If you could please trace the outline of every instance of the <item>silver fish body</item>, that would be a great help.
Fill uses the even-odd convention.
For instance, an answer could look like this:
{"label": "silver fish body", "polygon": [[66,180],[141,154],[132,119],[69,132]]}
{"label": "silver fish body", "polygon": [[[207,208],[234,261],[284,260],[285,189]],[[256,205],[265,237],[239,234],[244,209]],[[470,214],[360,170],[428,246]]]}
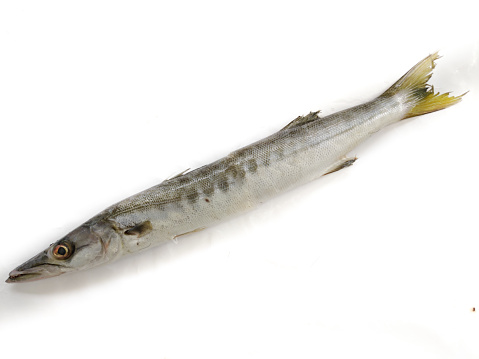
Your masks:
{"label": "silver fish body", "polygon": [[346,157],[349,152],[377,131],[402,119],[442,109],[455,104],[461,98],[437,94],[426,84],[438,55],[434,54],[422,60],[381,96],[367,103],[321,118],[314,113],[298,118],[281,130],[268,137],[231,153],[227,156],[210,164],[167,180],[158,185],[130,197],[106,209],[32,259],[26,262],[11,272],[7,282],[23,282],[45,278],[77,270],[89,268],[205,228],[233,215],[252,209],[275,195],[327,174],[351,165],[356,159]]}
{"label": "silver fish body", "polygon": [[122,238],[124,251],[131,253],[171,239],[184,234],[208,227],[228,217],[251,209],[279,193],[308,182],[340,167],[351,165],[355,159],[345,157],[355,146],[383,127],[401,119],[406,111],[399,98],[385,98],[372,101],[321,119],[315,114],[308,115],[314,120],[284,129],[264,139],[238,150],[215,162],[167,181],[124,200],[109,208],[98,218],[107,218],[122,230],[126,230],[140,223],[151,222],[151,231],[140,237],[132,236]]}

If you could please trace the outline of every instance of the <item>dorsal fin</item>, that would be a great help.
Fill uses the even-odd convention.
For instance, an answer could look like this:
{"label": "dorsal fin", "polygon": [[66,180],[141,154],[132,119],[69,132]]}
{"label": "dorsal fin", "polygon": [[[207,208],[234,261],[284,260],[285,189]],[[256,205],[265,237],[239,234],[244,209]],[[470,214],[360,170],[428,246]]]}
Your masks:
{"label": "dorsal fin", "polygon": [[284,130],[303,125],[310,122],[311,122],[321,118],[317,115],[320,111],[315,111],[317,112],[310,112],[308,115],[304,116],[299,116],[283,128],[282,127],[281,131]]}
{"label": "dorsal fin", "polygon": [[189,168],[185,170],[172,177],[171,177],[166,180],[170,180],[181,176],[185,174],[189,171],[190,171],[191,168]]}
{"label": "dorsal fin", "polygon": [[169,177],[160,183],[161,184],[165,183],[166,182],[179,177],[185,174],[190,171],[191,168],[189,168],[171,177]]}

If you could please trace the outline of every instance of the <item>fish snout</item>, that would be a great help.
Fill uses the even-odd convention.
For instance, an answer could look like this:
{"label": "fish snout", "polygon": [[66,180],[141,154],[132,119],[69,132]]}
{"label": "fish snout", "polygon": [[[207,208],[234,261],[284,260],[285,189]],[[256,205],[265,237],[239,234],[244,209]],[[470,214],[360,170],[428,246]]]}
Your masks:
{"label": "fish snout", "polygon": [[63,273],[63,272],[59,266],[50,264],[45,264],[29,268],[23,270],[19,267],[11,271],[8,278],[5,282],[10,283],[29,282],[33,281],[47,278],[57,276]]}
{"label": "fish snout", "polygon": [[17,267],[9,273],[9,277],[5,282],[10,283],[29,282],[46,278],[57,276],[63,273],[61,265],[49,263],[48,257],[46,251],[45,251],[27,261],[21,265]]}

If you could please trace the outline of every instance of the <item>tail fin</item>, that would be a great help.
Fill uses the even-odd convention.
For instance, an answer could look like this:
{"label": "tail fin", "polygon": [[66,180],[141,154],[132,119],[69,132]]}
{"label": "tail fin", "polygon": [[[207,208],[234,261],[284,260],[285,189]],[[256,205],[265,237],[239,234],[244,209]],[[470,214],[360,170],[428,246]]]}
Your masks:
{"label": "tail fin", "polygon": [[432,75],[432,71],[435,67],[435,60],[440,58],[437,52],[419,62],[379,97],[389,97],[401,92],[407,94],[406,102],[411,103],[411,108],[404,118],[417,116],[441,110],[451,106],[461,101],[463,94],[459,96],[450,96],[449,92],[443,94],[435,93],[433,86],[427,84]]}

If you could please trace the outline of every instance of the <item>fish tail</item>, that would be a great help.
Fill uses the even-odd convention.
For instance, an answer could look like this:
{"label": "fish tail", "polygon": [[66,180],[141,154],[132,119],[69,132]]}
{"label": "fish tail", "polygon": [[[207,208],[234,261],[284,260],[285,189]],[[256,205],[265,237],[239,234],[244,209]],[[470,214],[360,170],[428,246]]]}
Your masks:
{"label": "fish tail", "polygon": [[432,75],[432,71],[435,67],[435,60],[440,58],[437,52],[428,56],[414,66],[403,76],[379,97],[390,97],[399,94],[405,95],[405,101],[409,106],[409,110],[406,114],[403,119],[409,118],[441,110],[460,102],[465,93],[459,96],[451,96],[449,92],[441,94],[434,91],[434,87],[427,83]]}

